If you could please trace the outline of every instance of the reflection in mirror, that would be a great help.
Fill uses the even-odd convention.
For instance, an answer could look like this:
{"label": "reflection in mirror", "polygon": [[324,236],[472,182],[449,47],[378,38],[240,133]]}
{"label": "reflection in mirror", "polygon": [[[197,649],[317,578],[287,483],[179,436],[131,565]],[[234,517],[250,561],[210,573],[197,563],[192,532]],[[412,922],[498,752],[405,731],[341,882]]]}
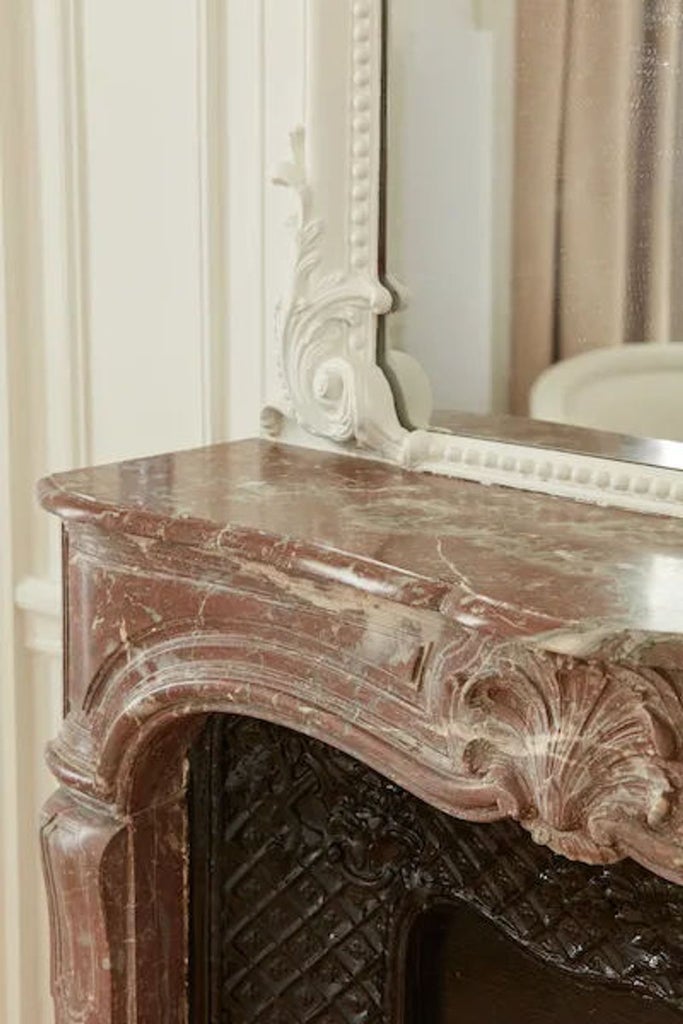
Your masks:
{"label": "reflection in mirror", "polygon": [[[381,351],[403,415],[412,427],[426,425],[529,443],[548,444],[548,428],[535,420],[553,420],[594,429],[575,443],[590,452],[683,465],[678,445],[640,444],[637,437],[683,441],[683,155],[683,0],[387,0],[385,167],[382,265],[397,306],[384,322]],[[634,435],[633,441],[611,439],[599,430]],[[534,419],[508,420],[507,414]]]}

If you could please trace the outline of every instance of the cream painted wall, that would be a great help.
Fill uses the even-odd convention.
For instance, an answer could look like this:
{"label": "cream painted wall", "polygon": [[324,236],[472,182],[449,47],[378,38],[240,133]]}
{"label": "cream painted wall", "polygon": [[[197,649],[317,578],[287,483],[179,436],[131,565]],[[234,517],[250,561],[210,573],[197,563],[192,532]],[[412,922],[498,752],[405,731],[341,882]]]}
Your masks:
{"label": "cream painted wall", "polygon": [[269,170],[288,155],[288,132],[304,118],[303,0],[95,0],[0,0],[0,105],[2,192],[0,249],[0,459],[0,1023],[45,1024],[51,1021],[45,905],[38,858],[37,825],[40,806],[53,785],[43,764],[43,746],[60,725],[59,535],[55,522],[35,507],[35,480],[52,470],[257,434],[261,407],[276,397],[279,384],[272,354],[276,302],[288,278],[291,243],[286,224],[292,199],[268,184]]}

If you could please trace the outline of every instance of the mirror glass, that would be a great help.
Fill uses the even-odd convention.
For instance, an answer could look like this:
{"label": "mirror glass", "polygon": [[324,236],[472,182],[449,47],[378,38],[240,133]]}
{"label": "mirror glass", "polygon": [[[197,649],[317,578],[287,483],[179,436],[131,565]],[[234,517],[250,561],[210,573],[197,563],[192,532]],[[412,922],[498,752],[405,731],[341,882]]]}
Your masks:
{"label": "mirror glass", "polygon": [[405,424],[542,444],[547,443],[548,419],[590,431],[565,430],[566,447],[683,466],[683,436],[683,82],[683,0],[386,0],[385,160],[381,270],[395,297],[395,309],[382,323],[380,353]]}

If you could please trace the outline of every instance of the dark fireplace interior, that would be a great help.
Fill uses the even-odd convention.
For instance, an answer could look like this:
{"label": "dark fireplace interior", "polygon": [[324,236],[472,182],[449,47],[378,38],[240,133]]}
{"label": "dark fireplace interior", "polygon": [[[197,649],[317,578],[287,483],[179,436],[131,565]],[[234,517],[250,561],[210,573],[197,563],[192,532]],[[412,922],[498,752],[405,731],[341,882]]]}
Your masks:
{"label": "dark fireplace interior", "polygon": [[627,991],[618,991],[601,984],[579,980],[517,947],[493,925],[463,905],[439,908],[425,915],[411,937],[406,976],[409,980],[406,1024],[541,1024],[581,1024],[594,1021],[600,1024],[671,1024],[682,1019],[682,1012],[653,1005]]}
{"label": "dark fireplace interior", "polygon": [[430,807],[355,760],[315,740],[253,719],[219,716],[212,719],[191,754],[190,818],[191,842],[191,975],[193,1024],[590,1024],[683,1024],[683,900],[681,890],[628,862],[604,868],[572,863],[537,845],[513,822],[480,825],[460,822]]}

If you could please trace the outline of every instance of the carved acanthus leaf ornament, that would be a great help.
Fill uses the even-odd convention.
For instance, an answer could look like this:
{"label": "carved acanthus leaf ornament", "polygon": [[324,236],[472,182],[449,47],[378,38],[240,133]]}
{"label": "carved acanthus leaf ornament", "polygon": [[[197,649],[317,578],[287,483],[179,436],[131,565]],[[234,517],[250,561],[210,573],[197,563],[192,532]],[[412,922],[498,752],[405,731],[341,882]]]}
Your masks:
{"label": "carved acanthus leaf ornament", "polygon": [[325,224],[314,215],[311,189],[306,174],[304,129],[299,127],[291,133],[292,161],[279,166],[273,183],[290,187],[297,195],[300,209],[296,240],[296,259],[290,295],[279,309],[277,329],[280,340],[279,364],[283,388],[289,404],[289,412],[304,427],[314,433],[341,442],[363,437],[364,410],[369,398],[390,410],[392,399],[386,379],[377,365],[374,346],[368,346],[368,322],[389,311],[393,300],[390,292],[361,268],[326,273],[321,269]]}

